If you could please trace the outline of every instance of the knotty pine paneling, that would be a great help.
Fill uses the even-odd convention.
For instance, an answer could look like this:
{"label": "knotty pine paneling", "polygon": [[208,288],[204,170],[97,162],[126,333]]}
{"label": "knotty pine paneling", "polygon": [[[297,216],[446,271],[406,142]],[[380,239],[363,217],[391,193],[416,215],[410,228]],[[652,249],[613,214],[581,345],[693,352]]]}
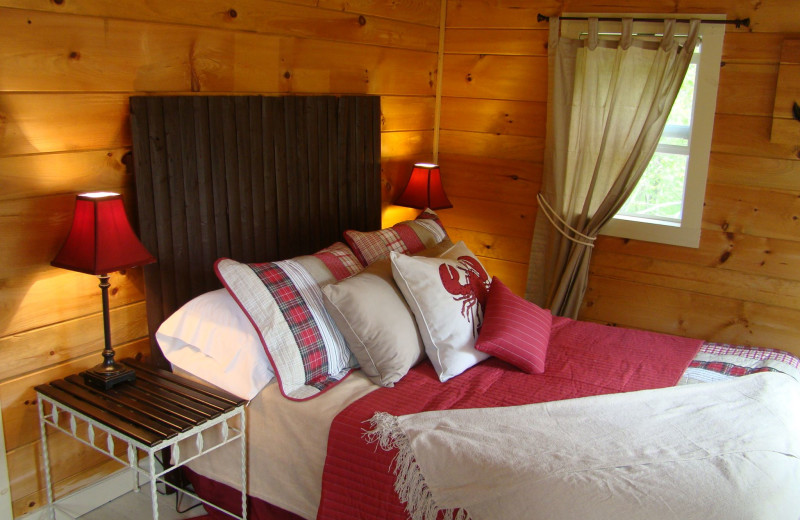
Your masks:
{"label": "knotty pine paneling", "polygon": [[726,32],[723,46],[722,59],[724,63],[760,63],[775,64],[779,62],[784,35],[780,33],[756,33],[735,30]]}
{"label": "knotty pine paneling", "polygon": [[[726,64],[720,68],[719,84],[716,110],[717,114],[728,114],[754,116],[771,116],[774,103],[775,92],[774,92],[778,74],[778,67],[774,64],[731,63]],[[740,88],[743,83],[747,85],[746,89]]]}
{"label": "knotty pine paneling", "polygon": [[[128,111],[127,95],[121,94],[87,93],[40,93],[0,92],[0,157],[22,155],[38,158],[41,153],[81,150],[96,150],[130,146],[130,129],[126,122]],[[57,167],[59,162],[69,160],[63,157],[51,166]],[[69,170],[73,169],[65,165],[62,169]],[[30,182],[35,183],[36,176]]]}
{"label": "knotty pine paneling", "polygon": [[727,184],[781,190],[800,191],[800,160],[776,159],[720,153],[711,153],[710,160],[708,182],[715,184]]}
{"label": "knotty pine paneling", "polygon": [[435,53],[386,47],[176,25],[152,24],[122,20],[77,16],[69,17],[69,30],[63,27],[64,15],[1,9],[0,14],[9,30],[4,37],[4,53],[0,55],[0,69],[15,69],[14,75],[0,75],[0,90],[10,91],[231,92],[273,92],[400,94],[434,95]]}
{"label": "knotty pine paneling", "polygon": [[[800,312],[775,305],[765,305],[746,300],[715,296],[658,285],[609,278],[594,273],[583,305],[582,314],[585,319],[622,326],[653,330],[690,337],[711,338],[715,341],[736,344],[767,344],[798,354],[795,323],[800,319]],[[629,305],[630,300],[637,301],[636,305]]]}
{"label": "knotty pine paneling", "polygon": [[[477,54],[447,54],[444,59],[442,96],[455,97],[536,101],[545,102],[547,98],[547,58],[542,56],[516,56]],[[540,78],[545,78],[544,84],[540,83]]]}
{"label": "knotty pine paneling", "polygon": [[447,0],[447,29],[471,28],[476,29],[496,29],[500,30],[542,28],[541,24],[537,21],[537,14],[541,13],[546,15],[557,14],[561,11],[564,2],[560,0],[527,1],[523,0]]}
{"label": "knotty pine paneling", "polygon": [[[0,367],[0,381],[18,374],[32,372],[85,355],[96,354],[98,342],[103,341],[103,329],[102,308],[98,307],[95,314],[33,329],[29,331],[0,338],[0,358],[6,360]],[[112,325],[112,344],[124,344],[144,336],[147,332],[146,312],[143,300],[110,310],[110,318]],[[10,444],[7,439],[6,448]]]}
{"label": "knotty pine paneling", "polygon": [[526,238],[478,232],[450,226],[447,229],[450,238],[455,242],[463,240],[474,253],[482,258],[490,258],[512,262],[523,265],[527,264],[529,253],[526,249],[530,240]]}
{"label": "knotty pine paneling", "polygon": [[774,305],[800,311],[800,281],[774,278],[753,273],[719,269],[713,266],[700,266],[657,259],[619,254],[607,251],[599,251],[592,257],[592,272],[598,276],[628,281],[645,285],[662,285],[689,292],[722,297],[738,300],[746,300],[765,305]]}
{"label": "knotty pine paneling", "polygon": [[[99,363],[102,344],[99,289],[96,277],[49,267],[69,228],[76,193],[97,189],[122,191],[131,217],[135,223],[135,194],[126,156],[131,146],[128,99],[131,95],[156,94],[372,94],[382,96],[383,172],[384,201],[390,200],[412,161],[432,160],[440,1],[402,0],[393,2],[279,1],[243,0],[234,6],[213,0],[157,3],[141,0],[119,3],[95,0],[56,3],[0,0],[0,239],[5,253],[0,275],[0,393],[7,449],[14,476],[11,487],[15,516],[38,509],[43,498],[34,386]],[[141,269],[111,276],[112,340],[121,356],[148,352]],[[54,438],[64,470],[56,474],[56,490],[71,491],[114,471],[88,450]]]}
{"label": "knotty pine paneling", "polygon": [[782,240],[717,230],[703,229],[701,235],[700,248],[678,248],[661,244],[600,236],[595,247],[599,250],[668,261],[676,264],[687,263],[691,265],[710,267],[723,271],[729,270],[744,273],[756,274],[772,279],[800,280],[800,271],[796,268],[800,260],[800,243],[794,241]]}
{"label": "knotty pine paneling", "polygon": [[793,241],[800,241],[800,198],[797,193],[739,186],[708,184],[702,225],[704,229],[718,229],[728,232]]}
{"label": "knotty pine paneling", "polygon": [[453,227],[465,230],[516,237],[530,240],[533,230],[533,223],[535,219],[535,209],[525,205],[510,204],[503,201],[493,201],[474,198],[449,197],[455,209],[460,204],[462,208],[470,207],[470,211],[448,211],[446,227]]}
{"label": "knotty pine paneling", "polygon": [[466,151],[479,157],[502,158],[519,161],[542,162],[544,150],[544,137],[533,137],[503,134],[450,130],[442,130],[440,134],[440,146],[442,151],[448,153],[456,153],[460,151]]}
{"label": "knotty pine paneling", "polygon": [[449,28],[445,35],[445,45],[449,54],[481,54],[504,55],[530,55],[547,56],[548,29],[544,26],[537,29],[465,29]]}
{"label": "knotty pine paneling", "polygon": [[113,148],[115,149],[40,154],[42,153],[0,157],[0,169],[3,179],[3,190],[0,194],[0,201],[47,197],[53,194],[68,194],[96,190],[109,191],[118,190],[127,185],[127,172],[123,161],[130,148]]}
{"label": "knotty pine paneling", "polygon": [[215,0],[184,2],[148,2],[144,1],[108,2],[64,2],[60,4],[42,2],[34,5],[24,0],[2,0],[0,5],[56,13],[134,20],[145,22],[185,25],[336,41],[404,48],[436,52],[438,45],[438,1],[417,2],[413,11],[403,6],[377,5],[368,1],[356,6],[352,1],[338,7],[334,2],[297,2],[293,5],[284,1],[246,0],[236,2],[235,7],[224,8]]}
{"label": "knotty pine paneling", "polygon": [[448,172],[458,172],[460,182],[452,182],[452,178],[443,180],[443,185],[448,195],[467,198],[479,198],[483,197],[489,200],[501,200],[505,202],[521,205],[527,205],[534,199],[540,188],[541,170],[540,165],[522,161],[514,161],[507,159],[482,158],[478,160],[472,156],[445,154],[441,154],[439,158],[440,165],[447,168]]}
{"label": "knotty pine paneling", "polygon": [[799,146],[789,144],[773,143],[769,141],[772,120],[771,116],[752,116],[736,114],[718,114],[715,117],[712,141],[712,152],[722,152],[746,156],[798,160]]}
{"label": "knotty pine paneling", "polygon": [[440,2],[432,0],[290,0],[294,2],[301,3],[309,2],[313,5],[318,5],[327,9],[333,9],[342,11],[369,14],[390,19],[401,20],[439,27]]}
{"label": "knotty pine paneling", "polygon": [[499,135],[511,135],[533,137],[545,137],[546,103],[542,102],[468,98],[447,98],[446,102],[442,104],[441,125],[441,130],[458,130]]}

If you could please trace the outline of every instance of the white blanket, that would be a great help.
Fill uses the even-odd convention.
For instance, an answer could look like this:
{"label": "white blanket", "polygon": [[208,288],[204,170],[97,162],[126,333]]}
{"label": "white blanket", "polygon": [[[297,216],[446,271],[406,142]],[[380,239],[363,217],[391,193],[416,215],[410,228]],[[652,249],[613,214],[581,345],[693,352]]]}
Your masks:
{"label": "white blanket", "polygon": [[412,519],[434,519],[439,509],[447,511],[446,517],[480,519],[698,519],[797,520],[800,516],[800,383],[782,373],[761,373],[722,382],[502,408],[438,411],[397,417],[377,413],[367,439],[400,450],[395,461],[396,488]]}

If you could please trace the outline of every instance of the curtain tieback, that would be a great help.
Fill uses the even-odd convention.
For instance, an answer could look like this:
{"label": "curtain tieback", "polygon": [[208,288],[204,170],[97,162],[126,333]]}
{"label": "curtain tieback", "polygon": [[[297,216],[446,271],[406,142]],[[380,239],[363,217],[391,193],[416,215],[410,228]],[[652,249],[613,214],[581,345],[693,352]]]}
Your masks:
{"label": "curtain tieback", "polygon": [[[557,231],[569,240],[575,243],[589,247],[594,247],[594,242],[596,237],[592,237],[584,234],[571,226],[564,220],[557,213],[549,204],[540,191],[537,195],[539,206],[545,216]],[[564,228],[568,229],[572,234],[567,233]]]}

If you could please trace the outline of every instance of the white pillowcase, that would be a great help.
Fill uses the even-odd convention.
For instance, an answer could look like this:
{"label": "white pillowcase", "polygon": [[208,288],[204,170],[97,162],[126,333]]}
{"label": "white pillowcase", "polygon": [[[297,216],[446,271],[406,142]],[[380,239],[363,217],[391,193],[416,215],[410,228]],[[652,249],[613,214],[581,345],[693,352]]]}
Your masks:
{"label": "white pillowcase", "polygon": [[414,315],[422,337],[426,352],[442,382],[454,377],[474,365],[488,358],[488,354],[476,350],[474,346],[483,317],[483,312],[491,279],[481,264],[463,242],[459,242],[437,258],[410,257],[394,252],[390,254],[394,279]]}
{"label": "white pillowcase", "polygon": [[188,302],[161,324],[155,336],[165,357],[174,365],[241,398],[251,400],[274,378],[274,372],[261,342],[253,326],[227,290],[223,288],[200,295]]}

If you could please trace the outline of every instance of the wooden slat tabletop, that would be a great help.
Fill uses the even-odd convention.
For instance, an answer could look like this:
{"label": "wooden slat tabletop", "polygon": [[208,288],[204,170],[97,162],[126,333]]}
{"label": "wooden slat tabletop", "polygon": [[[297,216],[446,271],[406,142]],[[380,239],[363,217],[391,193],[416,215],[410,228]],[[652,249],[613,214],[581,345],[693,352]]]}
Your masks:
{"label": "wooden slat tabletop", "polygon": [[246,403],[246,401],[222,390],[191,381],[166,371],[147,366],[130,359],[121,361],[136,371],[136,381],[122,383],[109,390],[101,390],[85,384],[82,377],[76,375],[35,387],[36,391],[83,414],[116,431],[149,446],[153,446]]}

